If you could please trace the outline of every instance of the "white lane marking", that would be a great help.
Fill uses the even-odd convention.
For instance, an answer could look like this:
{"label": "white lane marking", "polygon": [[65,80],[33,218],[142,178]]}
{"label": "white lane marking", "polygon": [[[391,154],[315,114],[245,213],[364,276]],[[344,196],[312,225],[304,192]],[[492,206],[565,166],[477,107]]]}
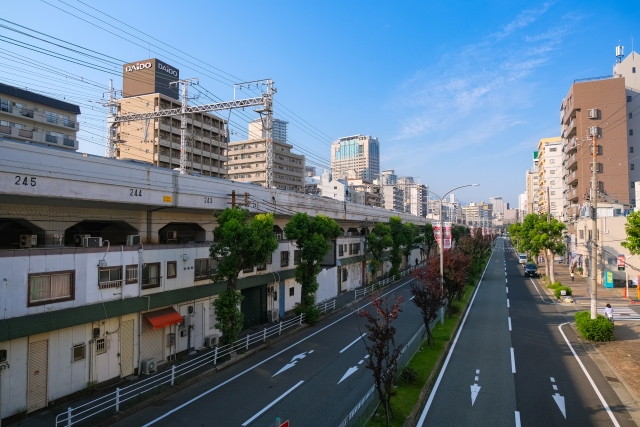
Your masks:
{"label": "white lane marking", "polygon": [[558,328],[564,339],[585,375],[589,381],[589,382],[596,393],[602,404],[605,408],[609,416],[613,423],[615,427],[620,427],[620,426],[610,408],[604,399],[602,395],[589,374],[585,367],[568,340],[563,330],[562,331],[562,326],[568,324],[568,322],[558,325]]}
{"label": "white lane marking", "polygon": [[364,358],[362,361],[361,359],[358,363],[359,365],[363,363],[364,362]]}
{"label": "white lane marking", "polygon": [[506,287],[506,293],[508,293],[508,287]]}
{"label": "white lane marking", "polygon": [[367,333],[363,333],[360,337],[356,338],[354,341],[349,344],[339,352],[341,354],[357,342],[363,338],[366,334]]}
{"label": "white lane marking", "polygon": [[520,415],[519,411],[515,411],[515,423],[516,427],[521,427]]}
{"label": "white lane marking", "polygon": [[557,391],[558,389],[557,385],[553,384],[555,385],[552,385],[553,389]]}
{"label": "white lane marking", "polygon": [[550,302],[545,301],[536,284],[530,276],[530,279],[532,283],[536,289],[540,297],[543,302],[549,304],[553,304]]}
{"label": "white lane marking", "polygon": [[516,374],[515,358],[514,354],[514,350],[511,346],[510,350],[511,356],[511,361],[512,373]]}
{"label": "white lane marking", "polygon": [[358,367],[356,366],[352,366],[354,367],[350,367],[342,377],[338,383],[339,384],[348,377],[352,374],[358,370]]}
{"label": "white lane marking", "polygon": [[479,282],[474,292],[468,308],[464,316],[444,362],[427,402],[415,427],[422,427],[434,398],[452,355],[462,330],[466,322],[467,317],[473,305],[476,296],[481,284],[494,252],[492,250],[491,255]]}
{"label": "white lane marking", "polygon": [[[351,312],[347,314],[315,332],[312,333],[271,356],[237,374],[231,378],[191,399],[142,426],[143,427],[147,427],[165,418],[175,412],[185,407],[212,392],[236,379],[250,371],[274,358],[316,335],[332,326],[349,317],[355,315]],[[411,282],[408,279],[406,282],[401,284],[388,292],[381,295],[380,298],[392,293]],[[371,302],[369,302],[360,307],[361,309],[371,304]]]}
{"label": "white lane marking", "polygon": [[367,353],[367,355],[365,355],[365,359],[369,358],[370,357]]}
{"label": "white lane marking", "polygon": [[554,377],[550,377],[551,382],[555,382],[555,381]]}
{"label": "white lane marking", "polygon": [[413,300],[415,297],[416,296],[412,296],[409,300]]}
{"label": "white lane marking", "polygon": [[314,350],[310,350],[306,353],[310,354],[314,352]]}
{"label": "white lane marking", "polygon": [[509,298],[508,300],[507,298],[507,307],[510,308]]}
{"label": "white lane marking", "polygon": [[285,397],[299,386],[305,381],[302,380],[288,390],[264,408],[242,424],[243,427],[246,426],[274,405]]}
{"label": "white lane marking", "polygon": [[475,376],[474,379],[474,381],[477,381],[475,382],[479,381],[479,376]]}
{"label": "white lane marking", "polygon": [[508,317],[508,325],[509,331],[512,331],[511,319],[512,318]]}
{"label": "white lane marking", "polygon": [[480,372],[480,370],[476,370],[476,374],[479,374]]}
{"label": "white lane marking", "polygon": [[505,279],[505,283],[508,283],[508,279],[506,277]]}

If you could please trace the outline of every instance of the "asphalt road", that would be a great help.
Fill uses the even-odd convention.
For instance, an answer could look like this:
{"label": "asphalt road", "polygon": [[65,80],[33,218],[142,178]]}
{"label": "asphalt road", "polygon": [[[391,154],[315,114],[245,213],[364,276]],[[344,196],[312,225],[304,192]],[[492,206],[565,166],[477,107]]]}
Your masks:
{"label": "asphalt road", "polygon": [[[569,325],[562,325],[571,319],[564,316],[555,302],[550,300],[536,282],[523,276],[523,270],[513,252],[505,249],[505,242],[500,238],[447,365],[441,374],[437,389],[423,411],[422,426],[464,426],[479,425],[504,426],[636,426],[607,381],[583,350]],[[566,344],[559,325],[571,345]]]}
{"label": "asphalt road", "polygon": [[[195,385],[178,392],[156,405],[145,408],[116,424],[120,426],[272,426],[277,416],[282,420],[290,420],[292,426],[337,426],[365,394],[373,384],[372,373],[364,368],[365,350],[361,335],[366,332],[363,321],[350,311],[353,307],[323,320],[317,325],[287,338],[223,371]],[[422,325],[422,319],[418,310],[410,300],[409,288],[407,279],[386,291],[386,298],[404,297],[403,311],[395,323],[397,329],[396,344],[406,344]]]}

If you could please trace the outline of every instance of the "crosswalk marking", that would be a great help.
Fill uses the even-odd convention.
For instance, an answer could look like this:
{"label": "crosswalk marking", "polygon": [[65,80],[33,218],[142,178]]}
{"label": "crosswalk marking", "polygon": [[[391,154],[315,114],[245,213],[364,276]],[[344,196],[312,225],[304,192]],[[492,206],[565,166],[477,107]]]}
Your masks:
{"label": "crosswalk marking", "polygon": [[[624,308],[614,307],[614,320],[640,320],[640,314],[633,310],[629,308]],[[598,308],[597,310],[598,314],[604,315],[604,308]]]}

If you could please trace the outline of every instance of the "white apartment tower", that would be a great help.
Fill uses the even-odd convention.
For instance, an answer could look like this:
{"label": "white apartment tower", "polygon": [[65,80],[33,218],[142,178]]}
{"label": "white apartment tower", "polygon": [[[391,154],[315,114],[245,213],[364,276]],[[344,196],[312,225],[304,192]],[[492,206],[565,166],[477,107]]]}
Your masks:
{"label": "white apartment tower", "polygon": [[539,198],[538,203],[538,212],[545,214],[549,212],[554,218],[561,218],[563,211],[563,196],[564,184],[563,180],[562,147],[562,137],[556,137],[554,138],[544,138],[539,141],[538,148],[538,187],[537,189]]}
{"label": "white apartment tower", "polygon": [[370,182],[380,174],[380,148],[378,139],[370,136],[358,135],[340,138],[332,143],[331,150],[331,157],[332,175],[336,179],[349,177],[351,171],[355,172],[355,177]]}
{"label": "white apartment tower", "polygon": [[[272,125],[272,140],[279,142],[287,143],[287,126],[288,122],[278,119],[274,119]],[[248,128],[248,139],[262,139],[266,138],[266,133],[263,127],[263,123],[261,119],[257,119],[250,122]]]}

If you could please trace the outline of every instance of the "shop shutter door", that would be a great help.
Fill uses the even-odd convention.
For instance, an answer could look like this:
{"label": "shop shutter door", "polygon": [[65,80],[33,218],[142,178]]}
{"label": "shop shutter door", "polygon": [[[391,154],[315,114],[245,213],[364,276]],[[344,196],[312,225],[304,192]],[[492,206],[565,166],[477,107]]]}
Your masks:
{"label": "shop shutter door", "polygon": [[163,348],[162,344],[163,340],[163,335],[164,328],[155,330],[150,329],[142,333],[142,338],[141,359],[143,360],[153,358],[159,363],[164,362],[163,357]]}
{"label": "shop shutter door", "polygon": [[27,410],[28,413],[47,406],[47,382],[48,374],[47,370],[48,366],[48,340],[44,340],[30,343],[29,347],[28,366],[28,387]]}
{"label": "shop shutter door", "polygon": [[121,376],[123,377],[128,376],[133,374],[134,346],[134,320],[127,320],[122,323],[121,336],[121,354],[120,358],[121,368]]}

